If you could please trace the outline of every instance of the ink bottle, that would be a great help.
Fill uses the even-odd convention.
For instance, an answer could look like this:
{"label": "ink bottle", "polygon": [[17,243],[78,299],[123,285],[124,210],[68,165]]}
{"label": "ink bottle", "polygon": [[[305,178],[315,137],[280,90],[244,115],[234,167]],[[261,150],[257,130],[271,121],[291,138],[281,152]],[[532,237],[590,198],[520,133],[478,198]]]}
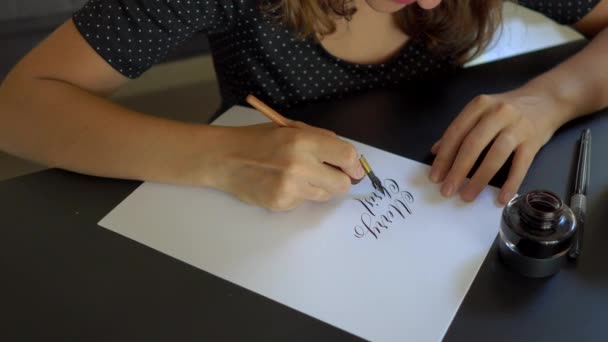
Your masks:
{"label": "ink bottle", "polygon": [[553,192],[536,190],[513,198],[505,207],[502,214],[499,243],[499,253],[504,263],[515,271],[525,276],[538,278],[551,276],[560,270],[561,264],[566,258],[574,237],[576,228],[576,219],[571,209]]}

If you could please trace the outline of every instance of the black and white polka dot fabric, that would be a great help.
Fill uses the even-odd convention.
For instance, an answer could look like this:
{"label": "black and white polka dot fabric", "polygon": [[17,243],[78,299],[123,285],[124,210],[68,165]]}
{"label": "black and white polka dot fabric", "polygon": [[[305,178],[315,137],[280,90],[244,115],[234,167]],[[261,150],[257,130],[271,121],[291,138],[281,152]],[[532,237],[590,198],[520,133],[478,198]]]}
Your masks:
{"label": "black and white polka dot fabric", "polygon": [[519,0],[518,3],[529,8],[544,14],[550,18],[561,24],[568,25],[576,23],[592,10],[601,0]]}
{"label": "black and white polka dot fabric", "polygon": [[[223,108],[242,102],[246,94],[254,94],[275,107],[282,108],[368,89],[393,85],[409,80],[427,78],[455,67],[450,56],[436,56],[431,54],[420,41],[411,40],[391,61],[384,64],[354,64],[333,56],[315,41],[297,39],[294,33],[264,15],[259,8],[261,0],[90,0],[84,7],[73,15],[74,24],[92,47],[114,68],[127,77],[136,78],[153,65],[163,60],[176,47],[186,41],[197,32],[204,32],[208,35],[223,100]],[[526,0],[519,3],[540,11],[562,23],[573,23],[590,11],[600,0]]]}
{"label": "black and white polka dot fabric", "polygon": [[235,17],[233,4],[229,1],[194,0],[91,0],[72,16],[79,31],[97,52],[112,66],[127,77],[135,78],[154,64],[164,59],[175,48],[190,38],[195,32],[204,31],[210,34],[229,29]]}

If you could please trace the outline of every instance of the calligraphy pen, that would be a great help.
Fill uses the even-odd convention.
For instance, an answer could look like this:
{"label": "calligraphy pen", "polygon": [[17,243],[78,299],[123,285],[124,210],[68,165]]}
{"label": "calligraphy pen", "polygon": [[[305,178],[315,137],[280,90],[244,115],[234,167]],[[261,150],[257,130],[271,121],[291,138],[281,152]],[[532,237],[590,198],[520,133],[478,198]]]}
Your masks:
{"label": "calligraphy pen", "polygon": [[575,259],[581,254],[587,203],[586,199],[586,195],[589,182],[590,174],[591,144],[591,131],[587,129],[583,131],[581,136],[576,174],[574,192],[571,197],[570,206],[575,215],[577,221],[575,237],[569,253],[570,258]]}
{"label": "calligraphy pen", "polygon": [[[280,114],[262,101],[256,97],[252,95],[248,95],[245,101],[255,108],[260,112],[267,117],[279,127],[291,127],[291,121]],[[384,188],[381,183],[378,177],[374,173],[369,164],[362,154],[359,160],[366,174],[370,180],[374,188],[378,191],[384,194]]]}

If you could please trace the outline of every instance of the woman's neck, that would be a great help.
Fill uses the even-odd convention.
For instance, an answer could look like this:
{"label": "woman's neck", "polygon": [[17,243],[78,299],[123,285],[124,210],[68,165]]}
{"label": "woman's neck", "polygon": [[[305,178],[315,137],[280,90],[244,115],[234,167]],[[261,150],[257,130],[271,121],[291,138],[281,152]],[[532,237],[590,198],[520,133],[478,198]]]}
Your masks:
{"label": "woman's neck", "polygon": [[387,62],[395,56],[404,46],[408,42],[409,38],[397,24],[394,14],[381,13],[370,8],[364,0],[355,0],[357,11],[350,21],[341,18],[336,21],[336,32],[322,38],[321,45],[331,54],[348,62],[363,64],[378,64]]}

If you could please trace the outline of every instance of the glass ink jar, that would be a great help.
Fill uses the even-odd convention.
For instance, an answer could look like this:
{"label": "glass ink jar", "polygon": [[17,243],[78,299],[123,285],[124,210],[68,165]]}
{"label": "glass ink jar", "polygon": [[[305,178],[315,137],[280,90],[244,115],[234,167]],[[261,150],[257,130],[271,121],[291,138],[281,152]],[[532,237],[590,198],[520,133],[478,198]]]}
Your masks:
{"label": "glass ink jar", "polygon": [[576,228],[576,219],[571,209],[553,192],[536,190],[513,198],[505,207],[502,214],[499,245],[499,253],[505,264],[515,271],[527,277],[541,278],[550,276],[558,272],[564,259],[566,259],[574,237]]}

